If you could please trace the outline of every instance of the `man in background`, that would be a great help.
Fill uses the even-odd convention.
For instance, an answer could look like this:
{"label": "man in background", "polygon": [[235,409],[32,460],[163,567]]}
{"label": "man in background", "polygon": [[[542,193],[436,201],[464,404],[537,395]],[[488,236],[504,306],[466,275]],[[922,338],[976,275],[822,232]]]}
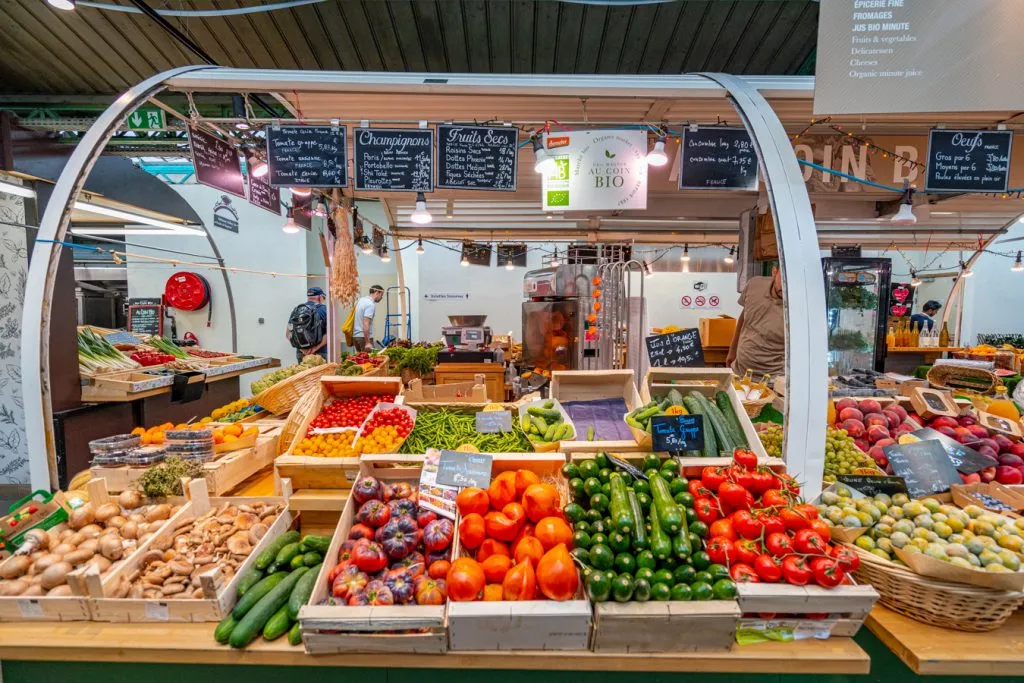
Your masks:
{"label": "man in background", "polygon": [[775,266],[770,277],[754,277],[749,279],[738,301],[743,310],[737,322],[727,358],[727,363],[736,375],[743,376],[749,369],[754,376],[769,374],[777,376],[785,373],[785,325],[780,270]]}
{"label": "man in background", "polygon": [[361,297],[357,302],[355,310],[353,335],[354,339],[354,348],[358,351],[373,351],[373,326],[376,304],[380,302],[384,295],[384,288],[378,284],[370,287],[368,296]]}
{"label": "man in background", "polygon": [[307,291],[307,301],[295,307],[290,315],[286,329],[286,338],[296,350],[296,358],[300,362],[307,356],[314,354],[321,355],[326,361],[327,351],[327,308],[324,303],[325,293],[321,287],[310,287]]}
{"label": "man in background", "polygon": [[932,331],[934,324],[934,318],[941,306],[940,302],[933,300],[929,300],[924,305],[922,309],[923,313],[912,314],[910,323],[912,328],[915,322],[919,331]]}

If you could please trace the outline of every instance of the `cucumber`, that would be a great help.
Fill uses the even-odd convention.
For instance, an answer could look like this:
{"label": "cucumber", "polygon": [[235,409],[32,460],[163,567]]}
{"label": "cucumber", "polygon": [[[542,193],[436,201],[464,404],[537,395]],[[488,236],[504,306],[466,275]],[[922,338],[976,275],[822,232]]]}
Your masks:
{"label": "cucumber", "polygon": [[660,561],[664,561],[670,557],[672,553],[672,545],[671,541],[661,526],[656,505],[652,504],[650,507],[649,513],[651,524],[650,548],[656,559]]}
{"label": "cucumber", "polygon": [[315,586],[320,569],[320,565],[316,565],[309,570],[296,584],[289,597],[288,602],[288,613],[291,620],[297,620],[300,608],[308,603]]}
{"label": "cucumber", "polygon": [[672,539],[673,553],[680,559],[686,559],[690,555],[692,550],[690,542],[689,535],[687,530],[683,530]]}
{"label": "cucumber", "polygon": [[644,516],[637,495],[630,487],[627,491],[627,501],[632,515],[635,521],[632,533],[634,550],[639,550],[646,549],[649,543],[644,521]]}
{"label": "cucumber", "polygon": [[532,406],[526,409],[528,414],[535,417],[541,417],[550,423],[552,421],[557,422],[562,420],[562,413],[556,409],[550,408],[551,409]]}
{"label": "cucumber", "polygon": [[707,418],[710,418],[720,450],[724,455],[731,456],[735,448],[735,443],[726,425],[725,419],[718,407],[712,403],[702,395],[698,394],[700,402],[705,411]]}
{"label": "cucumber", "polygon": [[289,564],[289,569],[294,570],[304,565],[303,560],[305,555],[297,553],[292,559]]}
{"label": "cucumber", "polygon": [[661,401],[659,405],[659,412],[665,412],[668,408],[672,406],[673,404],[670,398],[667,397]]}
{"label": "cucumber", "polygon": [[554,401],[552,400],[547,400],[542,404],[543,409],[553,409],[554,407]]}
{"label": "cucumber", "polygon": [[627,425],[635,429],[643,431],[645,429],[643,425],[636,420],[632,415],[626,415],[625,420]]}
{"label": "cucumber", "polygon": [[268,545],[257,557],[254,564],[258,569],[266,569],[270,564],[274,562],[280,550],[290,543],[294,543],[300,540],[300,536],[298,532],[294,531],[290,531],[283,534]]}
{"label": "cucumber", "polygon": [[595,429],[592,425],[588,427],[587,434],[587,441],[593,441],[595,436]]}
{"label": "cucumber", "polygon": [[252,567],[240,578],[237,593],[238,597],[244,596],[246,592],[263,578],[263,572],[259,569]]}
{"label": "cucumber", "polygon": [[639,423],[649,419],[650,417],[658,415],[661,411],[660,406],[657,402],[654,402],[633,416]]}
{"label": "cucumber", "polygon": [[748,448],[749,444],[743,432],[742,427],[734,410],[728,395],[722,391],[718,391],[715,396],[715,403],[723,414],[734,441],[739,448]]}
{"label": "cucumber", "polygon": [[533,416],[531,422],[532,420],[532,426],[538,431],[534,432],[542,435],[546,431],[548,427],[548,423],[543,417],[539,416]]}
{"label": "cucumber", "polygon": [[237,619],[241,619],[268,593],[285,579],[289,575],[284,572],[277,572],[267,576],[247,591],[245,596],[240,599],[232,611],[232,615]]}
{"label": "cucumber", "polygon": [[701,415],[704,421],[703,428],[704,444],[703,457],[715,457],[719,456],[717,442],[714,436],[714,430],[705,414],[702,404],[692,395],[697,392],[693,392],[684,398],[684,406],[691,415]]}
{"label": "cucumber", "polygon": [[300,645],[302,641],[301,625],[297,621],[288,632],[288,641],[289,645],[296,646]]}
{"label": "cucumber", "polygon": [[523,413],[520,418],[520,427],[524,432],[529,433],[531,425],[531,419],[528,413]]}
{"label": "cucumber", "polygon": [[683,527],[683,516],[677,504],[673,500],[667,482],[659,474],[652,474],[649,479],[653,504],[652,508],[656,507],[662,530],[669,534],[677,534]]}
{"label": "cucumber", "polygon": [[319,564],[323,561],[323,557],[321,553],[317,551],[310,551],[302,555],[303,565],[309,567],[313,567]]}
{"label": "cucumber", "polygon": [[332,540],[330,536],[314,535],[308,535],[303,537],[300,545],[300,549],[303,553],[307,553],[311,551],[316,551],[325,556]]}
{"label": "cucumber", "polygon": [[[232,647],[239,648],[244,647],[254,639],[274,615],[286,604],[296,582],[309,571],[308,568],[302,567],[286,576],[259,600],[252,608],[247,611],[238,624],[233,630],[229,639],[229,643]],[[253,594],[254,587],[246,597]]]}
{"label": "cucumber", "polygon": [[290,563],[295,556],[299,554],[300,542],[295,542],[293,543],[289,543],[282,547],[275,558],[274,562],[279,565],[286,565]]}
{"label": "cucumber", "polygon": [[238,623],[233,614],[229,614],[217,626],[214,634],[216,642],[223,644],[227,644],[231,633]]}
{"label": "cucumber", "polygon": [[275,640],[289,631],[292,625],[292,621],[288,616],[288,607],[287,604],[279,609],[267,622],[263,629],[262,635],[265,640],[271,641]]}
{"label": "cucumber", "polygon": [[275,561],[267,568],[266,573],[268,575],[281,572],[287,572],[291,570],[287,565],[283,566],[279,564]]}
{"label": "cucumber", "polygon": [[668,397],[673,405],[678,406],[683,406],[683,397],[681,393],[677,389],[673,388],[668,393]]}
{"label": "cucumber", "polygon": [[636,523],[632,515],[627,496],[627,488],[625,482],[618,473],[612,473],[610,480],[610,507],[612,519],[617,529],[623,534],[628,536],[631,532]]}
{"label": "cucumber", "polygon": [[547,442],[551,442],[554,440],[554,436],[556,432],[559,428],[559,424],[551,424],[545,431],[542,439]]}

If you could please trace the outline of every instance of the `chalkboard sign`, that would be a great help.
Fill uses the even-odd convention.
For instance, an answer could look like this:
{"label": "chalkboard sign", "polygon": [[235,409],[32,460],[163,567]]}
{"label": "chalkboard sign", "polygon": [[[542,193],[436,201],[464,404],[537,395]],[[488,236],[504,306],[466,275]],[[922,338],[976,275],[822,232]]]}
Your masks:
{"label": "chalkboard sign", "polygon": [[947,453],[951,462],[958,471],[964,474],[971,474],[991,466],[995,466],[993,462],[978,452],[931,428],[924,428],[910,433],[923,441],[932,440],[940,442]]}
{"label": "chalkboard sign", "polygon": [[698,328],[691,328],[677,332],[652,336],[645,338],[650,365],[654,367],[703,367],[705,363]]}
{"label": "chalkboard sign", "polygon": [[197,182],[216,188],[244,199],[245,193],[244,181],[237,152],[233,145],[204,131],[190,126],[188,130],[190,148]]}
{"label": "chalkboard sign", "polygon": [[501,191],[515,191],[517,187],[518,128],[510,127],[490,127],[447,125],[438,125],[438,175],[437,186],[441,188]]}
{"label": "chalkboard sign", "polygon": [[707,127],[694,131],[688,130],[684,132],[679,156],[680,162],[678,188],[685,189],[758,190],[758,161],[756,151],[746,130],[741,128]]}
{"label": "chalkboard sign", "polygon": [[382,129],[356,128],[354,134],[355,190],[378,191],[416,191],[433,192],[434,134],[433,129]]}
{"label": "chalkboard sign", "polygon": [[347,144],[345,128],[326,126],[269,126],[266,131],[268,164],[268,181],[271,186],[320,187],[347,187]]}
{"label": "chalkboard sign", "polygon": [[989,131],[937,129],[930,131],[925,192],[1005,192],[1008,187],[1011,148],[1013,131]]}
{"label": "chalkboard sign", "polygon": [[253,205],[268,211],[279,216],[281,215],[281,207],[280,190],[267,183],[264,178],[258,178],[250,174],[248,187],[249,189],[249,202]]}
{"label": "chalkboard sign", "polygon": [[507,265],[511,261],[514,266],[523,267],[527,267],[527,255],[528,249],[526,245],[521,242],[516,244],[501,244],[497,245],[497,258],[496,263],[499,267]]}
{"label": "chalkboard sign", "polygon": [[506,410],[498,411],[483,411],[477,412],[475,417],[476,425],[476,431],[479,433],[488,433],[511,432],[513,428],[511,411]]}
{"label": "chalkboard sign", "polygon": [[879,476],[838,474],[836,478],[839,483],[846,485],[869,497],[882,493],[889,495],[900,493],[908,493],[906,482],[902,477],[894,476]]}
{"label": "chalkboard sign", "polygon": [[941,443],[936,440],[918,442],[885,446],[883,450],[894,472],[905,480],[909,495],[915,498],[946,491],[953,485],[963,483]]}
{"label": "chalkboard sign", "polygon": [[463,242],[462,249],[462,256],[472,265],[485,266],[490,267],[492,249],[490,245],[480,243],[468,242]]}
{"label": "chalkboard sign", "polygon": [[704,449],[703,415],[667,415],[652,417],[650,422],[653,447],[653,452],[678,452]]}
{"label": "chalkboard sign", "polygon": [[487,488],[491,480],[491,470],[492,458],[491,454],[470,453],[442,450],[440,455],[436,480],[438,484],[446,486]]}
{"label": "chalkboard sign", "polygon": [[128,331],[135,334],[162,336],[162,331],[164,308],[160,303],[155,304],[129,305],[128,312]]}

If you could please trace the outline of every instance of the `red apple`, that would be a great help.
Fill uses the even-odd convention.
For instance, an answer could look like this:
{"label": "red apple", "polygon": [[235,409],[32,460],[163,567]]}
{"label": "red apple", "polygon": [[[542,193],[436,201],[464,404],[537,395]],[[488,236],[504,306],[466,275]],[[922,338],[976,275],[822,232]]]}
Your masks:
{"label": "red apple", "polygon": [[982,482],[988,483],[994,480],[996,476],[996,467],[989,467],[983,469],[978,473]]}
{"label": "red apple", "polygon": [[948,437],[952,438],[956,438],[957,436],[956,430],[952,427],[946,426],[944,425],[937,428],[936,431]]}
{"label": "red apple", "polygon": [[870,448],[870,443],[864,437],[859,439],[855,439],[855,445],[862,451],[866,453]]}
{"label": "red apple", "polygon": [[998,450],[1001,452],[1010,452],[1014,444],[1012,441],[1003,434],[996,434],[991,437],[996,443]]}
{"label": "red apple", "polygon": [[855,420],[859,422],[863,422],[864,416],[862,412],[856,408],[846,408],[838,413],[838,419],[840,423],[844,423],[849,420]]}
{"label": "red apple", "polygon": [[858,407],[864,414],[873,413],[881,413],[882,409],[880,403],[873,399],[865,399],[859,402]]}
{"label": "red apple", "polygon": [[974,424],[966,427],[973,435],[980,439],[987,439],[990,435],[989,431],[984,427],[980,425]]}
{"label": "red apple", "polygon": [[849,408],[857,409],[857,401],[852,398],[842,398],[835,402],[835,408],[837,413]]}
{"label": "red apple", "polygon": [[866,432],[864,424],[860,421],[855,419],[844,419],[840,425],[840,429],[846,430],[847,434],[854,439],[862,438]]}
{"label": "red apple", "polygon": [[898,404],[894,404],[886,409],[886,410],[895,412],[900,418],[901,422],[907,419],[908,415],[907,411],[903,407]]}
{"label": "red apple", "polygon": [[1024,477],[1018,469],[1014,467],[1004,466],[1000,466],[996,468],[996,481],[1005,485],[1017,485],[1024,482]]}
{"label": "red apple", "polygon": [[1019,467],[1024,465],[1024,459],[1011,453],[1003,453],[998,456],[998,461],[1000,465]]}
{"label": "red apple", "polygon": [[891,429],[895,429],[903,420],[895,411],[888,409],[882,412],[888,421],[888,425]]}
{"label": "red apple", "polygon": [[964,415],[959,417],[959,425],[964,427],[975,425],[977,424],[977,419],[972,415]]}
{"label": "red apple", "polygon": [[945,426],[956,428],[962,426],[953,418],[944,416],[940,416],[932,420],[930,426],[937,429],[940,427]]}
{"label": "red apple", "polygon": [[964,483],[967,484],[980,483],[981,481],[980,475],[978,473],[966,474],[968,475],[962,474],[960,475]]}
{"label": "red apple", "polygon": [[871,443],[876,443],[883,439],[889,439],[890,437],[888,428],[883,425],[873,424],[868,427],[867,436]]}

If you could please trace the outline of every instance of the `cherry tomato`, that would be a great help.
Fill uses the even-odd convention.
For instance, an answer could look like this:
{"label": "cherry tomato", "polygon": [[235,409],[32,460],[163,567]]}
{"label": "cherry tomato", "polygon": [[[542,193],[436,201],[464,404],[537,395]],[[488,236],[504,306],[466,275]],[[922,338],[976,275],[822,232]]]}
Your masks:
{"label": "cherry tomato", "polygon": [[718,492],[722,483],[726,482],[727,478],[726,472],[721,468],[710,466],[705,466],[702,471],[700,480],[704,487],[713,492]]}
{"label": "cherry tomato", "polygon": [[762,497],[762,505],[765,507],[780,507],[778,508],[788,507],[789,503],[789,500],[787,496],[777,489],[770,489],[765,491]]}
{"label": "cherry tomato", "polygon": [[820,519],[813,519],[810,523],[808,528],[814,531],[820,535],[825,539],[831,538],[831,529],[825,521]]}
{"label": "cherry tomato", "polygon": [[839,564],[844,571],[851,573],[857,570],[860,564],[859,556],[850,548],[843,546],[833,546],[830,550],[830,554]]}
{"label": "cherry tomato", "polygon": [[720,518],[720,509],[716,501],[705,497],[699,497],[695,499],[694,507],[698,520],[708,525]]}
{"label": "cherry tomato", "polygon": [[713,563],[720,564],[728,566],[735,562],[736,556],[735,546],[732,541],[725,537],[714,537],[707,545],[706,551]]}
{"label": "cherry tomato", "polygon": [[760,538],[765,527],[761,520],[745,510],[741,510],[733,513],[732,517],[733,525],[737,535],[745,539],[756,539]]}
{"label": "cherry tomato", "polygon": [[776,515],[763,515],[759,517],[764,527],[765,534],[766,536],[774,533],[785,533],[785,526],[781,518]]}
{"label": "cherry tomato", "polygon": [[809,520],[798,511],[791,508],[782,509],[779,514],[787,530],[796,531],[809,527]]}

